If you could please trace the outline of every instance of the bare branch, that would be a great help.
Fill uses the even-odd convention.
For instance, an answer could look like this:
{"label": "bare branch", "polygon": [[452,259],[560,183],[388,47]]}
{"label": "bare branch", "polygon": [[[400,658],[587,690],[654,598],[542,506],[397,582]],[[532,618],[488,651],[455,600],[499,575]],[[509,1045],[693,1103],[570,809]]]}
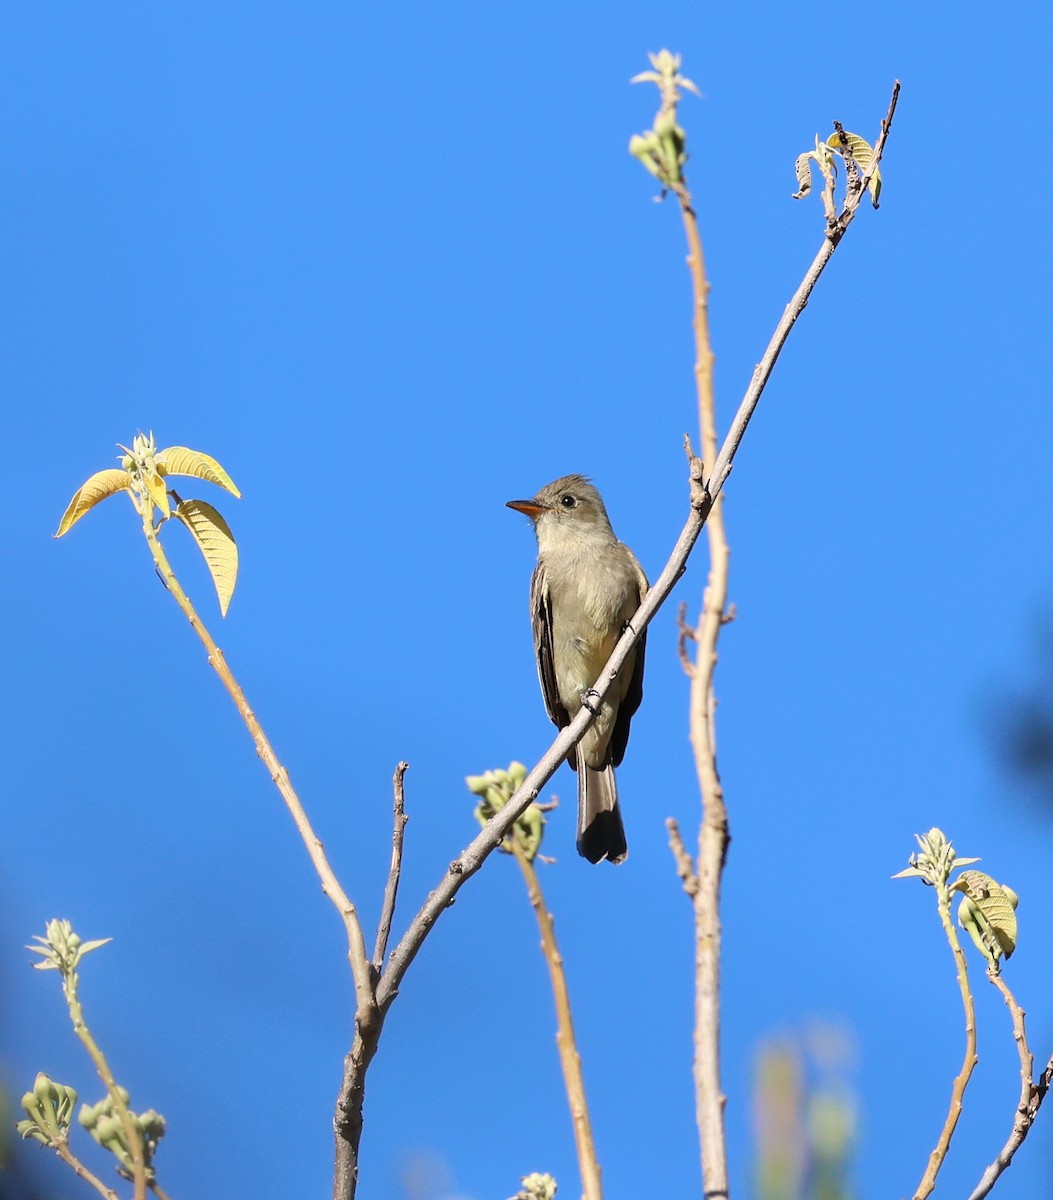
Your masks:
{"label": "bare branch", "polygon": [[715,497],[723,486],[746,429],[793,325],[804,310],[818,280],[855,215],[869,182],[880,163],[898,101],[900,85],[896,80],[886,116],[874,147],[873,159],[863,179],[860,192],[854,197],[849,197],[835,226],[829,230],[823,244],[785,310],[755,371],[719,453],[708,486],[710,493]]}
{"label": "bare branch", "polygon": [[109,1187],[82,1163],[70,1148],[67,1141],[55,1141],[54,1146],[58,1157],[72,1169],[76,1175],[85,1181],[105,1200],[119,1200],[118,1193]]}
{"label": "bare branch", "polygon": [[694,673],[694,665],[687,650],[687,642],[695,639],[695,629],[686,621],[687,601],[680,603],[677,617],[678,639],[678,658],[683,669],[688,678],[692,678]]}
{"label": "bare branch", "polygon": [[935,1188],[936,1178],[946,1156],[962,1107],[964,1094],[977,1061],[976,1042],[975,1005],[968,978],[967,963],[951,916],[947,888],[942,886],[937,888],[937,902],[940,919],[956,963],[957,977],[965,1018],[966,1043],[962,1066],[953,1083],[950,1106],[945,1122],[922,1179],[912,1200],[924,1200]]}
{"label": "bare branch", "polygon": [[326,895],[335,906],[343,921],[348,945],[348,958],[354,982],[356,999],[354,1040],[346,1059],[344,1076],[334,1118],[335,1149],[334,1198],[350,1200],[357,1186],[358,1160],[366,1070],[376,1051],[383,1018],[375,1000],[375,977],[357,911],[339,882],[290,779],[287,769],[283,767],[224,657],[178,581],[159,542],[152,518],[144,513],[143,529],[160,576],[207,651],[208,659],[231,696],[274,783],[282,797],[300,835]]}
{"label": "bare branch", "polygon": [[694,869],[694,863],[684,844],[678,824],[674,818],[666,818],[666,826],[669,836],[669,843],[677,868],[677,875],[681,879],[684,891],[690,896],[694,896],[698,889],[698,879]]}
{"label": "bare branch", "polygon": [[333,1200],[352,1200],[357,1191],[360,1141],[362,1132],[366,1074],[376,1052],[384,1016],[379,1012],[374,1022],[367,1027],[357,1020],[351,1049],[345,1057],[343,1075],[334,1116],[334,1157]]}
{"label": "bare branch", "polygon": [[1027,1042],[1025,1027],[1025,1014],[1000,974],[993,974],[989,969],[988,978],[1000,992],[1011,1013],[1014,1035],[1020,1060],[1021,1090],[1011,1133],[995,1160],[985,1170],[979,1182],[970,1195],[968,1200],[981,1200],[988,1195],[1000,1176],[1011,1164],[1014,1155],[1030,1131],[1053,1076],[1053,1058],[1047,1065],[1038,1086],[1033,1081],[1033,1058]]}
{"label": "bare branch", "polygon": [[287,770],[280,761],[226,660],[177,579],[162,548],[151,519],[144,518],[143,529],[157,568],[168,590],[179,606],[206,650],[209,662],[225,686],[253,740],[257,751],[292,817],[321,883],[323,891],[337,909],[343,922],[348,942],[348,957],[355,984],[358,1020],[369,1020],[375,1006],[371,970],[362,929],[354,906],[340,884],[326,856],[322,842],[315,833],[300,799],[292,784]]}
{"label": "bare branch", "polygon": [[372,963],[374,971],[379,976],[387,949],[400,879],[405,825],[408,819],[405,814],[404,776],[409,767],[407,762],[401,760],[396,767],[393,778],[393,825],[391,865],[385,890]]}
{"label": "bare branch", "polygon": [[881,124],[881,130],[874,146],[873,157],[860,182],[860,188],[856,201],[856,207],[868,190],[871,180],[879,167],[886,141],[890,132],[900,93],[900,80],[895,80],[889,106],[886,115]]}
{"label": "bare branch", "polygon": [[527,883],[528,895],[539,925],[543,955],[549,972],[557,1016],[557,1043],[572,1120],[584,1200],[602,1200],[602,1173],[596,1155],[579,1053],[577,1049],[569,996],[562,958],[555,937],[554,921],[546,906],[534,865],[514,836],[510,840],[512,851]]}
{"label": "bare branch", "polygon": [[[694,1041],[694,1079],[704,1196],[726,1197],[729,1189],[724,1115],[725,1105],[720,1066],[720,989],[722,934],[719,913],[721,882],[730,836],[727,811],[716,759],[715,696],[713,681],[718,658],[717,646],[727,607],[730,552],[724,524],[722,498],[717,496],[706,527],[710,567],[701,616],[692,634],[696,655],[690,671],[690,733],[703,809],[699,832],[699,853],[691,891],[695,922],[696,999]],[[696,214],[686,180],[682,176],[673,189],[679,203],[688,249],[688,265],[692,283],[696,390],[704,470],[712,475],[718,446],[712,350],[708,316],[709,286]]]}

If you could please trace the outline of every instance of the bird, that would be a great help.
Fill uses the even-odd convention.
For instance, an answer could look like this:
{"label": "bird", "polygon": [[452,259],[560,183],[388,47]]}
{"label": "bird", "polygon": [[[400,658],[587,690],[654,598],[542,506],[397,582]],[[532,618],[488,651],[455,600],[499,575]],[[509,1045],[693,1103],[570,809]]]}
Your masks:
{"label": "bird", "polygon": [[[507,501],[507,506],[530,517],[538,543],[538,560],[531,580],[530,609],[538,676],[548,716],[559,729],[569,724],[584,703],[591,705],[590,693],[615,646],[650,587],[644,572],[632,551],[615,537],[601,494],[586,476],[571,473],[544,486],[532,499]],[[632,718],[642,700],[646,636],[643,632],[596,710],[596,718],[566,759],[578,776],[577,851],[590,862],[623,863],[628,853],[614,770],[623,760]]]}

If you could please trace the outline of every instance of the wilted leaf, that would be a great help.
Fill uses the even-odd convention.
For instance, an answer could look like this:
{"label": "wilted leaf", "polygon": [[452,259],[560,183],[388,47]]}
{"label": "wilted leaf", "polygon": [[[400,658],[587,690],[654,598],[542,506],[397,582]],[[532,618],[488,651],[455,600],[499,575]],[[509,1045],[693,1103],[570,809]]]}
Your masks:
{"label": "wilted leaf", "polygon": [[798,186],[798,191],[794,193],[792,198],[797,199],[803,198],[808,195],[812,187],[811,170],[811,161],[814,156],[811,152],[805,152],[798,156],[795,162],[795,170]]}
{"label": "wilted leaf", "polygon": [[128,489],[131,485],[132,479],[128,472],[115,468],[111,468],[96,473],[88,479],[73,497],[62,518],[54,537],[58,538],[62,536],[82,517],[93,507],[102,500],[119,491]]}
{"label": "wilted leaf", "polygon": [[[845,131],[844,139],[854,159],[859,166],[863,176],[868,172],[873,161],[873,149],[867,141],[858,135]],[[881,180],[880,171],[875,169],[868,184],[873,206],[877,209],[881,188]],[[838,152],[843,150],[841,135],[835,132],[827,140],[827,145]]]}
{"label": "wilted leaf", "polygon": [[174,511],[174,515],[186,525],[201,550],[216,588],[222,615],[226,615],[236,585],[238,566],[238,550],[232,534],[225,520],[217,510],[203,501],[193,499],[181,502]]}
{"label": "wilted leaf", "polygon": [[175,446],[164,449],[157,454],[156,459],[158,469],[161,475],[181,475],[199,478],[221,486],[236,497],[241,499],[241,493],[221,465],[209,455],[180,446]]}
{"label": "wilted leaf", "polygon": [[1009,893],[990,876],[980,871],[966,871],[955,881],[954,888],[964,893],[980,911],[990,928],[1002,954],[1008,959],[1015,949],[1017,937],[1017,921],[1012,900]]}

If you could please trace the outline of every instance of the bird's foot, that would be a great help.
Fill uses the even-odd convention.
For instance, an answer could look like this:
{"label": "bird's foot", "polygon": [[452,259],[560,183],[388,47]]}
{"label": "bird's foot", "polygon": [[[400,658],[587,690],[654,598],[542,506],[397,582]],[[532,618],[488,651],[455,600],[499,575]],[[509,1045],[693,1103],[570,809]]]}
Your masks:
{"label": "bird's foot", "polygon": [[595,688],[590,688],[580,692],[579,696],[582,706],[586,708],[595,716],[598,711],[594,703],[600,699],[599,693]]}

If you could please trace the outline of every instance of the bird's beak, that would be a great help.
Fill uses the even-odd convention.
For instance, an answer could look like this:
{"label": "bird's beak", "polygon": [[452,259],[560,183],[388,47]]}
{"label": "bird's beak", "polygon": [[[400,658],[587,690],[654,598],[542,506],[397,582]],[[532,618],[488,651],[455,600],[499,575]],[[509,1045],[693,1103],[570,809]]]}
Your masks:
{"label": "bird's beak", "polygon": [[524,514],[533,519],[537,518],[548,510],[547,506],[538,504],[535,500],[514,500],[507,502],[506,506]]}

